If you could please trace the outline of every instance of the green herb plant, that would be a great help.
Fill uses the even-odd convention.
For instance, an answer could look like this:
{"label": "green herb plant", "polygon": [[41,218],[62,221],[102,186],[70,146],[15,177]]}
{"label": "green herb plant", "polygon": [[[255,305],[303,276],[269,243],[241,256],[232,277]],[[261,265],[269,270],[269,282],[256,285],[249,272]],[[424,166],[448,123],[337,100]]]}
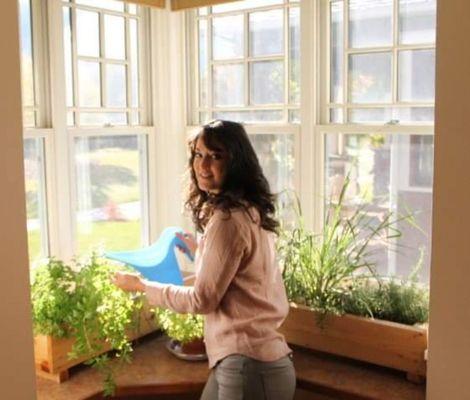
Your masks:
{"label": "green herb plant", "polygon": [[204,327],[203,318],[201,315],[191,314],[179,314],[167,309],[157,308],[155,310],[156,319],[158,324],[169,337],[178,341],[182,344],[185,344],[202,338],[204,334]]}
{"label": "green herb plant", "polygon": [[[140,311],[143,305],[142,298],[123,291],[115,286],[110,279],[117,267],[108,264],[93,254],[87,263],[77,264],[73,268],[58,260],[52,259],[46,264],[35,269],[32,285],[32,311],[35,334],[50,335],[57,338],[75,338],[69,358],[77,358],[82,355],[91,354],[102,351],[103,343],[109,344],[118,360],[117,367],[131,360],[132,347],[126,332],[139,326]],[[105,353],[86,361],[102,373],[104,381],[104,395],[114,394],[115,384],[113,377],[114,368],[111,364],[109,355]]]}
{"label": "green herb plant", "polygon": [[[345,205],[345,194],[350,181],[347,176],[337,202],[330,202],[326,209],[323,231],[318,235],[305,228],[299,203],[297,200],[297,227],[281,230],[278,242],[278,252],[283,273],[283,279],[289,299],[299,304],[306,305],[320,313],[320,323],[326,314],[343,314],[352,308],[346,308],[346,299],[350,300],[353,295],[359,295],[358,287],[368,288],[365,282],[378,280],[376,269],[373,259],[378,243],[385,243],[402,235],[397,228],[398,221],[406,220],[413,224],[411,215],[397,217],[391,212],[385,212],[380,219],[371,217],[364,206],[358,206],[351,212]],[[370,304],[373,300],[361,295],[367,307],[371,308]]]}
{"label": "green herb plant", "polygon": [[423,256],[424,252],[421,249],[421,255],[419,260],[412,272],[407,278],[389,277],[381,277],[376,281],[364,281],[353,286],[350,292],[344,299],[344,309],[347,313],[400,323],[409,325],[422,324],[427,323],[429,315],[429,290],[427,286],[423,285],[418,282],[418,273],[422,266]]}

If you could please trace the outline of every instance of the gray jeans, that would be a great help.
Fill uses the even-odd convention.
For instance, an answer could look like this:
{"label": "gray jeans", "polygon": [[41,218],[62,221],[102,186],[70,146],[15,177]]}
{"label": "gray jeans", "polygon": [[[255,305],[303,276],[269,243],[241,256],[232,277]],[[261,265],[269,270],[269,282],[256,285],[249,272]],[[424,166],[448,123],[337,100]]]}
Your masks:
{"label": "gray jeans", "polygon": [[272,362],[262,362],[243,355],[235,354],[227,357],[220,361],[212,370],[201,397],[201,400],[292,400],[294,396],[296,381],[295,372],[291,356],[289,355]]}

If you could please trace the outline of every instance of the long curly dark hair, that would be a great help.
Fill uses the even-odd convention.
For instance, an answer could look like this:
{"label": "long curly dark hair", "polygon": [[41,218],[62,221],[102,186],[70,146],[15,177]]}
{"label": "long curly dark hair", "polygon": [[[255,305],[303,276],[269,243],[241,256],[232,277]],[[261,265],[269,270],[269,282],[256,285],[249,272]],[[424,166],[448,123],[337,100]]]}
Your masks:
{"label": "long curly dark hair", "polygon": [[[188,191],[185,206],[190,212],[198,231],[202,232],[216,208],[230,214],[230,209],[255,207],[260,214],[260,224],[264,229],[277,233],[279,222],[274,218],[275,208],[275,196],[271,193],[268,181],[264,175],[257,156],[245,130],[241,124],[235,122],[222,120],[215,120],[203,126],[199,132],[190,138],[188,143],[190,154],[187,173],[189,177]],[[213,151],[225,150],[228,154],[224,180],[220,192],[216,194],[210,194],[199,189],[193,167],[196,146],[198,139],[202,139],[206,147]]]}

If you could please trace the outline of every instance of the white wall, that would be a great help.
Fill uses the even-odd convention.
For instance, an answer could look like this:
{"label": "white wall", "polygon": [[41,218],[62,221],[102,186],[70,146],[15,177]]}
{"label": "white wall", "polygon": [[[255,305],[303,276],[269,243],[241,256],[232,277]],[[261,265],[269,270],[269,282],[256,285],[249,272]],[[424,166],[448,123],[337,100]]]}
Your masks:
{"label": "white wall", "polygon": [[431,274],[431,295],[430,338],[427,391],[429,400],[470,400],[470,207],[470,48],[468,41],[470,34],[470,0],[438,0],[436,108],[435,167],[433,208],[433,240]]}
{"label": "white wall", "polygon": [[0,101],[0,136],[1,140],[0,153],[0,244],[1,248],[0,303],[1,326],[0,333],[0,399],[29,400],[35,399],[35,380],[33,364],[33,347],[30,308],[25,202],[23,167],[21,104],[17,0],[2,1],[0,16],[0,48],[1,60],[0,86],[1,90]]}

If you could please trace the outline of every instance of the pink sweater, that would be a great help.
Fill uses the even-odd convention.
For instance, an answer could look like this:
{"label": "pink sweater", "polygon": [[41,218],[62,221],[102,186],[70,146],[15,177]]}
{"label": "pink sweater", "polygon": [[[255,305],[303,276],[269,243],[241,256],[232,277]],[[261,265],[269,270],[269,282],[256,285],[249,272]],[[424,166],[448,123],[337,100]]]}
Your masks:
{"label": "pink sweater", "polygon": [[250,211],[252,218],[243,210],[233,210],[230,217],[221,211],[216,211],[207,225],[204,236],[200,241],[196,255],[196,278],[194,286],[178,286],[145,281],[146,294],[150,304],[165,307],[180,313],[192,313],[205,314],[205,342],[209,360],[209,368],[214,367],[217,361],[231,354],[242,354],[263,361],[274,361],[291,352],[283,336],[277,330],[287,315],[289,307],[279,267],[275,258],[274,235],[259,226],[259,215],[253,207]]}

